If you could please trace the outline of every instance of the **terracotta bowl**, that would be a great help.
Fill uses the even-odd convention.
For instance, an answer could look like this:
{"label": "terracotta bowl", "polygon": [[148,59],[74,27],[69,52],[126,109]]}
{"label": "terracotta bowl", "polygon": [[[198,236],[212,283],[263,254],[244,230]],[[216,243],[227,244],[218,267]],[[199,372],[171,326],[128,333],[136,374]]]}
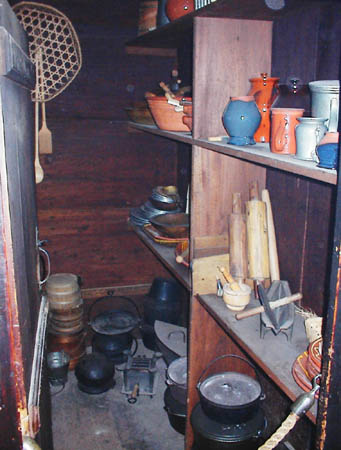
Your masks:
{"label": "terracotta bowl", "polygon": [[192,132],[192,116],[186,115],[182,118],[184,124],[188,126],[188,127]]}
{"label": "terracotta bowl", "polygon": [[155,216],[150,219],[150,221],[155,228],[163,235],[178,238],[184,238],[189,236],[189,215],[185,213],[167,213],[161,215]]}
{"label": "terracotta bowl", "polygon": [[[166,96],[156,96],[147,98],[147,101],[152,115],[158,127],[163,130],[181,132],[189,132],[189,127],[183,123],[182,118],[183,120],[184,114],[181,110],[180,112],[175,111],[175,106],[168,103]],[[180,102],[182,98],[177,98]]]}

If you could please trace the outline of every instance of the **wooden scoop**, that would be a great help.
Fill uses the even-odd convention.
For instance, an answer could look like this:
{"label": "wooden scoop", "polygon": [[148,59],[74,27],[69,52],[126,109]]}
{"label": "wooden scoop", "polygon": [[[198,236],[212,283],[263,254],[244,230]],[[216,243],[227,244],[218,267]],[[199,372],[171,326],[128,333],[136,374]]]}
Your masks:
{"label": "wooden scoop", "polygon": [[224,267],[218,266],[218,270],[222,273],[224,277],[229,284],[231,289],[234,291],[239,291],[241,290],[239,284],[235,281],[231,275]]}

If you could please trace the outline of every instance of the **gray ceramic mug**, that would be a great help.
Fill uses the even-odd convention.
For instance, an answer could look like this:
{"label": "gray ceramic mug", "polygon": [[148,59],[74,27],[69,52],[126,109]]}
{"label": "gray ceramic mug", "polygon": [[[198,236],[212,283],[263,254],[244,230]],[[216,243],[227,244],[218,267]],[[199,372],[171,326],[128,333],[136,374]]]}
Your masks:
{"label": "gray ceramic mug", "polygon": [[312,97],[311,113],[313,117],[321,117],[329,119],[326,124],[329,132],[337,132],[339,109],[339,95],[340,85],[339,80],[320,80],[318,81],[313,81],[308,84],[311,91]]}

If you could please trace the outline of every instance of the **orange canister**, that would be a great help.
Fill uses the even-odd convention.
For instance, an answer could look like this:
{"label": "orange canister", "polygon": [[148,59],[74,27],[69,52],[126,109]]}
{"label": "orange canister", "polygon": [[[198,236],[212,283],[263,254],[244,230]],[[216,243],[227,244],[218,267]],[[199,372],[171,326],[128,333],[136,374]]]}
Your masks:
{"label": "orange canister", "polygon": [[297,117],[303,117],[304,109],[296,108],[271,108],[271,131],[270,148],[272,153],[287,154],[296,154],[296,144],[295,129],[298,124]]}
{"label": "orange canister", "polygon": [[269,142],[270,138],[270,109],[278,94],[278,86],[279,78],[275,77],[268,77],[266,73],[261,73],[259,77],[249,79],[251,86],[248,95],[254,96],[258,108],[261,114],[261,121],[259,126],[254,135],[255,142]]}

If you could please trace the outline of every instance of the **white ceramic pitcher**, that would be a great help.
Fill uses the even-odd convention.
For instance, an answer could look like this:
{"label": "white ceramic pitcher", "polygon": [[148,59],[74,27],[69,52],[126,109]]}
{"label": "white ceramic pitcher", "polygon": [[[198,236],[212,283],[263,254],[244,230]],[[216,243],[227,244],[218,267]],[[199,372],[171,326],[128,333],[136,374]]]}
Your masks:
{"label": "white ceramic pitcher", "polygon": [[312,96],[311,113],[313,117],[321,117],[329,119],[326,124],[329,132],[336,132],[338,126],[339,104],[339,95],[340,85],[339,80],[320,80],[309,82],[309,86]]}
{"label": "white ceramic pitcher", "polygon": [[296,157],[303,160],[312,160],[318,162],[316,151],[317,146],[327,131],[326,123],[327,119],[323,118],[305,117],[299,117],[297,119],[299,123],[296,127],[295,131],[296,139]]}

